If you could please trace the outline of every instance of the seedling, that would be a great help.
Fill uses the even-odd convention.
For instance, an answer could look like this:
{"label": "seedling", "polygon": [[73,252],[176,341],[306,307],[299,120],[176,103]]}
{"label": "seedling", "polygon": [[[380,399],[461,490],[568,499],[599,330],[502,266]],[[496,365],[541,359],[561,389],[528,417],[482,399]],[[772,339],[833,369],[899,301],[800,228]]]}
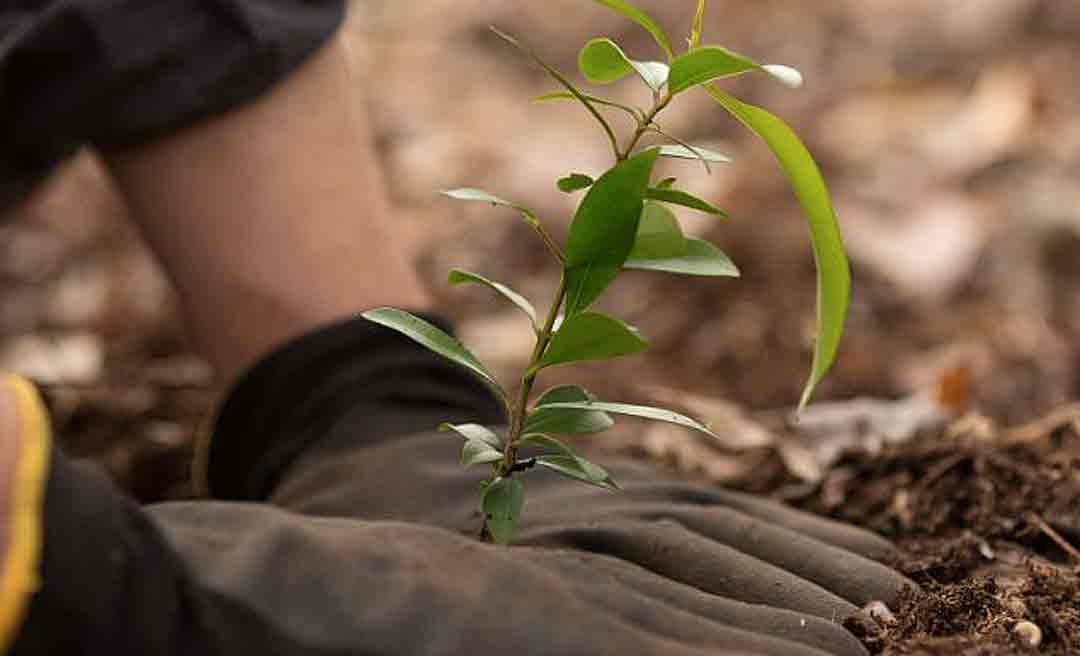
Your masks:
{"label": "seedling", "polygon": [[[603,468],[583,458],[558,436],[604,431],[614,423],[610,415],[630,415],[675,424],[711,435],[708,426],[674,411],[598,400],[580,385],[552,387],[530,403],[537,375],[547,367],[576,362],[607,359],[642,352],[648,344],[635,328],[614,317],[589,309],[622,270],[634,269],[700,276],[736,277],[739,273],[729,258],[709,242],[684,235],[670,205],[681,206],[722,219],[728,215],[710,203],[676,187],[674,177],[653,181],[653,167],[660,157],[698,161],[708,170],[730,158],[666,133],[656,119],[679,95],[698,87],[763,140],[778,159],[807,218],[817,267],[817,336],[811,372],[798,405],[802,408],[833,362],[840,338],[849,296],[849,270],[832,207],[817,165],[792,130],[778,118],[721,90],[716,81],[746,73],[765,73],[792,88],[803,82],[799,72],[786,66],[761,65],[723,48],[701,44],[706,0],[698,0],[685,52],[677,54],[661,27],[645,13],[623,0],[594,0],[634,21],[650,33],[665,56],[665,62],[630,59],[612,39],[592,38],[578,53],[580,72],[592,83],[609,84],[633,75],[649,89],[651,107],[636,107],[586,93],[516,39],[495,29],[495,33],[530,57],[562,87],[538,101],[571,100],[581,104],[598,122],[612,149],[613,166],[596,177],[574,172],[556,181],[560,192],[585,192],[572,221],[564,248],[558,244],[532,210],[478,189],[464,188],[443,192],[451,198],[508,207],[519,213],[561,268],[561,279],[545,316],[539,316],[530,301],[503,284],[469,271],[451,270],[449,284],[473,283],[490,287],[529,317],[536,340],[513,398],[473,353],[451,336],[419,318],[396,308],[377,308],[363,316],[402,333],[474,374],[502,401],[506,418],[504,428],[470,423],[439,427],[465,438],[461,456],[463,466],[488,465],[491,473],[481,485],[482,538],[508,544],[521,517],[526,492],[520,474],[537,466],[601,488],[617,489],[617,484]],[[622,111],[633,118],[633,132],[621,140],[604,112]],[[644,145],[646,137],[658,145]]]}

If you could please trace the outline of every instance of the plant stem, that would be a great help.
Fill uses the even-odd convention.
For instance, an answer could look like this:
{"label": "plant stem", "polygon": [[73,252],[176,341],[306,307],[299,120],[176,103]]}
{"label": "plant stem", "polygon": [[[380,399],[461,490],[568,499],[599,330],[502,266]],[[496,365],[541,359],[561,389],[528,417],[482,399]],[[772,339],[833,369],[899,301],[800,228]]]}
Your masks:
{"label": "plant stem", "polygon": [[530,394],[538,372],[537,367],[552,337],[554,324],[565,296],[567,287],[565,275],[562,275],[559,286],[544,323],[537,335],[537,341],[522,379],[517,400],[512,409],[510,430],[507,436],[503,460],[499,463],[497,476],[510,476],[515,470],[518,444],[525,422]]}
{"label": "plant stem", "polygon": [[674,96],[668,92],[663,98],[659,99],[653,107],[639,124],[631,138],[625,150],[620,153],[616,149],[616,157],[618,163],[628,158],[642,137],[650,128],[655,118],[670,102]]}

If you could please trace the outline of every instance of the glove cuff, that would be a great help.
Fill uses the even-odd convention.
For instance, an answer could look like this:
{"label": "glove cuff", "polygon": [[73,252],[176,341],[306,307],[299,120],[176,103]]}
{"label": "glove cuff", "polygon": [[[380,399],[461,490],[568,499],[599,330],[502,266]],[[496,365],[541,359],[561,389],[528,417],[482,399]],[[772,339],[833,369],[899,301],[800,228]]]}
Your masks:
{"label": "glove cuff", "polygon": [[[246,371],[227,394],[212,425],[197,445],[194,478],[204,492],[221,499],[255,501],[267,499],[286,468],[305,450],[327,435],[345,414],[361,405],[368,409],[366,425],[355,430],[355,440],[371,442],[434,428],[424,419],[409,420],[414,409],[436,407],[453,416],[464,413],[495,424],[504,420],[502,407],[487,388],[468,373],[401,334],[357,316],[301,336],[275,350]],[[447,322],[435,316],[419,315],[449,333]]]}

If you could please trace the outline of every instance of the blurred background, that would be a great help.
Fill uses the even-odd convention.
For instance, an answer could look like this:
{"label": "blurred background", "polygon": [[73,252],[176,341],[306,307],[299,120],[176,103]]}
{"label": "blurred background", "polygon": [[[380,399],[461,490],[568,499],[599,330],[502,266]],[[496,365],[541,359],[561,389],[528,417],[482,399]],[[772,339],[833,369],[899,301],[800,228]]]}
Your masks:
{"label": "blurred background", "polygon": [[[796,91],[749,74],[724,83],[732,92],[781,116],[797,130],[819,162],[832,193],[854,269],[853,301],[840,356],[817,398],[903,400],[940,385],[944,372],[964,371],[962,406],[1008,425],[1027,421],[1079,395],[1080,346],[1080,3],[1063,0],[834,0],[817,4],[787,0],[712,0],[703,42],[727,47],[763,62],[797,66],[807,82]],[[576,51],[589,37],[611,36],[636,60],[661,57],[647,32],[586,0],[549,0],[543,3],[443,0],[412,3],[356,0],[347,29],[360,101],[368,104],[402,235],[422,243],[419,266],[443,313],[456,321],[463,340],[510,382],[532,344],[526,321],[486,290],[446,287],[446,270],[459,266],[508,283],[543,307],[557,283],[557,272],[532,232],[510,211],[451,201],[434,193],[449,187],[476,186],[533,208],[558,236],[564,235],[578,197],[559,193],[553,183],[571,170],[595,174],[610,164],[606,140],[587,114],[575,104],[529,102],[555,85],[538,69],[487,29],[493,24],[532,45],[547,61],[577,80]],[[186,346],[169,286],[125,220],[125,208],[90,153],[72,160],[0,226],[0,368],[26,373],[43,385],[62,437],[73,452],[99,458],[136,497],[154,499],[185,494],[191,440],[217,399],[209,369]],[[681,212],[685,231],[716,242],[741,267],[742,279],[698,279],[646,273],[625,274],[599,304],[636,325],[653,343],[648,353],[625,361],[560,369],[542,382],[583,381],[603,399],[645,402],[692,399],[690,411],[762,418],[793,407],[809,370],[814,324],[814,267],[806,226],[782,173],[763,144],[703,95],[689,92],[660,117],[667,132],[729,154],[735,161],[708,174],[695,162],[663,163],[663,173],[733,215],[729,222]],[[695,6],[691,0],[639,1],[681,46]],[[612,439],[666,458],[664,437],[630,430]],[[595,92],[628,103],[649,102],[641,86],[630,79]]]}

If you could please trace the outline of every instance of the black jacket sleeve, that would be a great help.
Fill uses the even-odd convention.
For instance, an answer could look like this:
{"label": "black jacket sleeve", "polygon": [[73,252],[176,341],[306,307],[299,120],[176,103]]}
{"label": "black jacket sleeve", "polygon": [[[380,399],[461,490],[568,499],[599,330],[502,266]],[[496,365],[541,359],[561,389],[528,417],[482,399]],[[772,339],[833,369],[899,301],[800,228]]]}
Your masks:
{"label": "black jacket sleeve", "polygon": [[0,209],[20,199],[61,160],[86,144],[102,146],[140,142],[229,109],[262,94],[277,81],[285,77],[334,33],[344,17],[345,0],[4,0],[0,7]]}

